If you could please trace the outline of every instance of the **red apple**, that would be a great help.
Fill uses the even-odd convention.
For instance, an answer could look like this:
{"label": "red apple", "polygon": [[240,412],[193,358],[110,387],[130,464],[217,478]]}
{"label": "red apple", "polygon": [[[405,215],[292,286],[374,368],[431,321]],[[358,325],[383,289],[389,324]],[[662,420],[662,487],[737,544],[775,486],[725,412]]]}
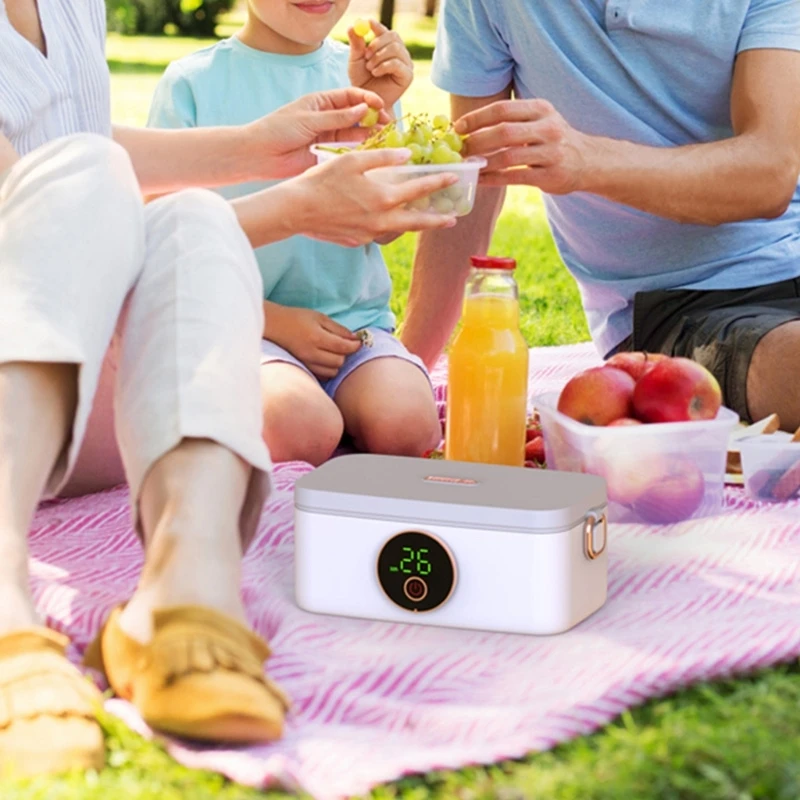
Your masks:
{"label": "red apple", "polygon": [[606,482],[608,499],[625,506],[630,506],[654,483],[658,481],[667,468],[666,462],[659,456],[644,458],[639,450],[628,450],[616,439],[602,439],[597,442],[587,459],[586,470],[604,478]]}
{"label": "red apple", "polygon": [[702,504],[705,492],[705,483],[703,474],[697,465],[689,459],[672,457],[669,461],[668,469],[635,500],[632,507],[635,513],[645,521],[658,524],[673,523],[690,518]]}
{"label": "red apple", "polygon": [[604,426],[619,418],[632,416],[632,398],[635,385],[634,379],[624,371],[613,367],[603,366],[588,369],[572,378],[563,388],[558,401],[558,411],[582,423],[589,425]]}
{"label": "red apple", "polygon": [[718,382],[706,368],[689,359],[677,357],[661,361],[644,374],[636,384],[633,396],[633,405],[636,417],[644,422],[672,422],[713,419],[717,414],[721,405],[721,391]]}
{"label": "red apple", "polygon": [[636,425],[640,425],[643,423],[639,420],[627,417],[624,417],[613,421],[614,422],[609,423],[608,427],[620,427]]}
{"label": "red apple", "polygon": [[543,437],[540,435],[530,440],[525,447],[525,459],[531,461],[537,461],[541,463],[545,461],[545,450]]}
{"label": "red apple", "polygon": [[621,369],[631,375],[636,382],[659,361],[665,360],[669,357],[663,354],[655,353],[637,352],[621,352],[612,356],[606,361],[606,365]]}

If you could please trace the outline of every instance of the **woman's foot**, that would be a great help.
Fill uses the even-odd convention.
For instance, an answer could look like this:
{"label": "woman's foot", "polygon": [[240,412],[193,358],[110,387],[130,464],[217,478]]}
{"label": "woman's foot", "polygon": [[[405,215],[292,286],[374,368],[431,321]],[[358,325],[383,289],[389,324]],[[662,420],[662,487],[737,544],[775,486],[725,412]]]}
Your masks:
{"label": "woman's foot", "polygon": [[102,695],[65,657],[66,638],[46,628],[28,628],[3,635],[0,639],[0,772],[10,776],[58,773],[76,769],[101,769],[105,759],[104,739],[95,715],[102,706]]}
{"label": "woman's foot", "polygon": [[144,645],[127,635],[121,627],[122,614],[118,608],[113,611],[98,641],[87,656],[87,663],[103,670],[117,695],[132,702],[148,724],[159,731],[191,739],[218,742],[270,742],[281,737],[288,700],[278,687],[265,677],[263,665],[270,653],[266,643],[237,621],[212,609],[198,606],[183,606],[154,611],[151,640]]}
{"label": "woman's foot", "polygon": [[269,654],[268,646],[247,626],[240,590],[242,549],[239,524],[253,469],[228,450],[208,440],[186,440],[152,466],[143,486],[138,510],[145,541],[145,563],[138,588],[125,607],[114,611],[88,661],[101,665],[117,695],[131,700],[151,727],[181,736],[211,741],[266,741],[280,737],[287,699],[264,675],[264,663]]}

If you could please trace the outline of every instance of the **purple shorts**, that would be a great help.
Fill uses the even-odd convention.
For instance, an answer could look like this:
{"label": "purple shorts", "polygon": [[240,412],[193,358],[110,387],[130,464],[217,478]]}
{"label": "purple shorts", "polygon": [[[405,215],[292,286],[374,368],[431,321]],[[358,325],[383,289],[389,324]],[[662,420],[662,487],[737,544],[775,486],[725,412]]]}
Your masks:
{"label": "purple shorts", "polygon": [[[378,328],[369,328],[368,331],[371,336],[371,346],[365,344],[354,353],[346,357],[341,369],[334,378],[320,381],[321,387],[329,397],[333,399],[341,383],[360,366],[374,359],[392,357],[402,359],[417,366],[430,381],[430,376],[421,359],[410,353],[392,333]],[[285,349],[267,340],[261,340],[261,364],[280,362],[295,365],[314,377],[308,368]]]}

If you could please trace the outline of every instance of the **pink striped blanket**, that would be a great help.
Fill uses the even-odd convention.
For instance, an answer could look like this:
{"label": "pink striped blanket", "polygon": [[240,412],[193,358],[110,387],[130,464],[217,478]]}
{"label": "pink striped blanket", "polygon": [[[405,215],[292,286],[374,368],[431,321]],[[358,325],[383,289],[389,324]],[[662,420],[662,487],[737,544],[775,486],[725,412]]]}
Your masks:
{"label": "pink striped blanket", "polygon": [[[626,708],[693,681],[757,668],[800,655],[800,502],[762,507],[747,500],[740,489],[728,490],[725,513],[720,517],[662,528],[618,526],[610,531],[610,582],[608,604],[597,614],[565,635],[541,638],[439,629],[314,616],[296,609],[292,596],[292,491],[295,480],[310,467],[295,463],[277,469],[276,487],[245,565],[245,598],[254,626],[272,643],[271,675],[291,693],[295,706],[283,741],[274,745],[239,749],[205,749],[169,741],[169,752],[186,765],[216,770],[246,785],[297,787],[323,800],[364,792],[374,785],[414,772],[492,762],[543,749],[599,728]],[[79,649],[84,648],[110,607],[131,595],[142,558],[129,523],[126,490],[120,489],[98,495],[45,505],[37,516],[31,540],[31,561],[38,605],[54,626],[70,634]],[[555,390],[572,374],[597,360],[589,345],[532,350],[532,391]],[[113,699],[108,707],[138,730],[148,733],[131,707]]]}

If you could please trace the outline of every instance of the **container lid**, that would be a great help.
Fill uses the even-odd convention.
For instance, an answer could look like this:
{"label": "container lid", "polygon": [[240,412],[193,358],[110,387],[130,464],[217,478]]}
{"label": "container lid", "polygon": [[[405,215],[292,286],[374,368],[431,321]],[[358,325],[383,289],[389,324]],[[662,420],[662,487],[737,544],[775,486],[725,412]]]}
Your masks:
{"label": "container lid", "polygon": [[516,260],[512,258],[485,256],[470,256],[470,262],[473,268],[482,269],[491,269],[513,271],[516,267]]}
{"label": "container lid", "polygon": [[295,489],[295,507],[302,511],[422,523],[428,522],[465,527],[539,533],[563,531],[582,521],[588,511],[605,508],[607,502],[605,481],[595,475],[427,459],[369,455],[349,455],[333,459],[297,481]]}

